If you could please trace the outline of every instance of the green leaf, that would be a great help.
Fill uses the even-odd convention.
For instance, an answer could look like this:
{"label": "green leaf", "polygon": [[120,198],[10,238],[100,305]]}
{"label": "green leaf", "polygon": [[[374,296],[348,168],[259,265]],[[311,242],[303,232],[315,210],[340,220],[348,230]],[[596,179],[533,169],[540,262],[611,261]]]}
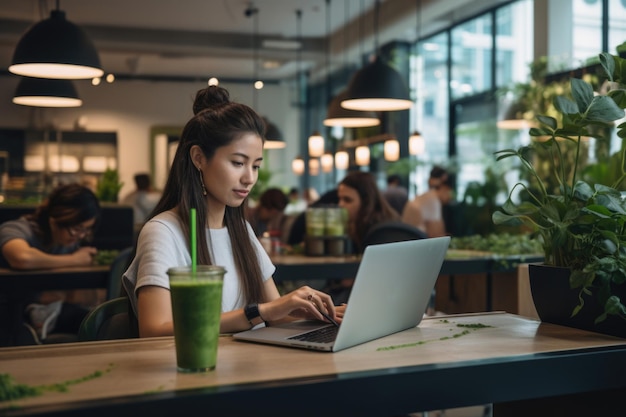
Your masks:
{"label": "green leaf", "polygon": [[594,98],[594,94],[591,85],[577,78],[573,78],[570,83],[571,87],[571,93],[575,100],[579,110],[578,112],[584,113],[586,109],[590,106]]}
{"label": "green leaf", "polygon": [[499,211],[495,211],[492,215],[492,219],[493,223],[497,225],[520,226],[524,224],[520,219],[514,216],[511,216]]}
{"label": "green leaf", "polygon": [[[557,122],[555,118],[547,116],[539,115],[538,114],[537,119],[540,123],[541,123],[549,127],[553,130],[557,128]],[[531,128],[532,132],[533,128]]]}
{"label": "green leaf", "polygon": [[615,61],[613,56],[607,52],[604,52],[599,55],[599,59],[602,66],[605,72],[608,76],[611,81],[613,81],[613,76],[615,69]]}
{"label": "green leaf", "polygon": [[557,110],[563,113],[568,114],[575,114],[580,113],[577,103],[562,96],[557,96],[554,100],[554,105]]}
{"label": "green leaf", "polygon": [[617,90],[612,90],[607,93],[608,96],[621,108],[625,108],[626,106],[626,90],[622,89],[615,89]]}
{"label": "green leaf", "polygon": [[595,193],[593,188],[587,183],[582,181],[578,181],[574,187],[574,197],[582,201],[586,201],[592,197]]}
{"label": "green leaf", "polygon": [[585,114],[586,118],[591,121],[599,121],[608,123],[623,118],[625,114],[623,109],[618,106],[612,98],[605,96],[595,96],[593,99]]}

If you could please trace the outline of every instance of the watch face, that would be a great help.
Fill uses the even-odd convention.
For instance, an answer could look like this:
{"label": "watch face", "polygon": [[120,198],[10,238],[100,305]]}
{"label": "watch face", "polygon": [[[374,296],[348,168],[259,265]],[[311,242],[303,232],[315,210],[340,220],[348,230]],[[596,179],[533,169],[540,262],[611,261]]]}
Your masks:
{"label": "watch face", "polygon": [[258,304],[254,303],[256,304],[251,304],[247,305],[244,309],[244,313],[248,321],[251,322],[258,317],[260,317],[259,309],[258,308]]}

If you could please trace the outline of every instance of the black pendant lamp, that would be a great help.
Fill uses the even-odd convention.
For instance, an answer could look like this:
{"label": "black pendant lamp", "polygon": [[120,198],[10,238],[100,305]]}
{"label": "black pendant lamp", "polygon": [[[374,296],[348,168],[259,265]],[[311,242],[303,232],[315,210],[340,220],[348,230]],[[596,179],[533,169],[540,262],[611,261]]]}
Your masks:
{"label": "black pendant lamp", "polygon": [[[368,111],[358,111],[345,108],[341,106],[342,101],[347,98],[347,90],[343,90],[332,99],[328,107],[326,118],[322,123],[326,126],[340,126],[346,128],[368,127],[380,125],[380,120],[375,112]],[[344,35],[344,61],[348,61],[345,58],[345,52],[348,48],[348,32],[347,25],[345,25]],[[345,1],[345,17],[349,16],[349,1]],[[330,38],[330,30],[328,30],[328,35]]]}
{"label": "black pendant lamp", "polygon": [[65,12],[59,10],[57,0],[57,9],[51,12],[50,18],[41,21],[30,28],[20,39],[14,52],[9,71],[15,74],[32,77],[63,79],[82,79],[93,78],[102,76],[103,72],[98,54],[94,45],[82,29],[65,18]]}
{"label": "black pendant lamp", "polygon": [[341,103],[348,97],[347,90],[344,90],[333,98],[327,110],[327,116],[324,122],[324,126],[341,126],[346,128],[367,127],[376,126],[380,124],[380,120],[373,111],[360,111],[352,110],[342,107]]}
{"label": "black pendant lamp", "polygon": [[12,101],[16,104],[28,106],[43,107],[78,107],[82,105],[82,101],[79,97],[76,88],[71,80],[64,80],[24,77],[23,76],[16,89],[15,95]]}
{"label": "black pendant lamp", "polygon": [[349,85],[346,99],[340,103],[342,107],[353,110],[368,111],[392,111],[409,109],[413,104],[407,84],[399,73],[381,59],[378,49],[378,23],[380,4],[379,0],[375,2],[375,50],[377,55],[372,62],[361,69],[354,75]]}
{"label": "black pendant lamp", "polygon": [[275,124],[264,117],[264,119],[266,126],[264,149],[282,149],[286,147],[286,144],[283,138],[282,134],[278,128]]}

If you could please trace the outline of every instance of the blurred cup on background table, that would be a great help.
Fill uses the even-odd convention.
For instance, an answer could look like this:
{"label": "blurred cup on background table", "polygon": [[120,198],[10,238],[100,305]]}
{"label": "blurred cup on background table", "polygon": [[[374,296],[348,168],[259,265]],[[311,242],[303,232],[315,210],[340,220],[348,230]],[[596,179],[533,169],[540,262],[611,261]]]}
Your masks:
{"label": "blurred cup on background table", "polygon": [[169,277],[177,362],[177,367],[180,372],[203,372],[212,370],[216,368],[217,350],[220,327],[223,279],[226,271],[223,267],[211,265],[198,265],[195,274],[191,266],[170,268],[167,272]]}

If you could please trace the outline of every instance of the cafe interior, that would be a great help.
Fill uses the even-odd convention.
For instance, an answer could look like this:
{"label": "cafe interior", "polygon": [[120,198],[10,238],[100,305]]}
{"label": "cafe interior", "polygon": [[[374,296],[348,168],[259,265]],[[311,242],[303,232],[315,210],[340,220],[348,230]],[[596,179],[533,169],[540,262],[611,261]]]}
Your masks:
{"label": "cafe interior", "polygon": [[[94,240],[100,249],[129,256],[138,231],[130,208],[118,203],[134,190],[134,174],[149,173],[154,190],[163,189],[183,126],[193,116],[192,105],[197,91],[215,83],[227,89],[232,99],[248,105],[264,117],[268,126],[259,181],[250,204],[267,188],[314,190],[319,196],[333,189],[352,170],[371,172],[383,191],[388,175],[399,174],[411,199],[427,190],[430,170],[439,165],[454,174],[454,201],[444,212],[448,232],[453,238],[496,233],[490,213],[507,198],[507,190],[521,178],[518,168],[495,161],[494,151],[528,145],[530,122],[543,110],[520,99],[521,93],[554,94],[565,78],[593,72],[599,53],[626,54],[626,1],[615,0],[113,0],[102,2],[74,0],[1,0],[0,11],[0,220],[10,220],[39,204],[56,185],[76,181],[100,190],[111,185],[114,197],[103,199],[103,220]],[[457,250],[458,259],[445,259],[433,296],[434,309],[444,315],[473,314],[496,327],[502,323],[504,360],[497,348],[480,354],[443,350],[463,363],[449,365],[449,375],[433,369],[431,356],[403,364],[380,360],[388,374],[378,373],[339,353],[325,356],[319,368],[267,378],[253,361],[250,380],[229,374],[209,388],[181,373],[177,382],[166,382],[141,400],[151,388],[146,375],[133,377],[143,388],[125,392],[100,378],[96,389],[80,391],[67,403],[46,394],[9,409],[0,397],[0,414],[24,407],[24,414],[81,412],[131,414],[145,409],[161,414],[180,406],[190,410],[211,406],[227,415],[250,415],[246,403],[257,402],[273,411],[253,410],[260,415],[292,415],[287,407],[313,393],[324,394],[345,389],[347,402],[328,411],[316,405],[298,415],[441,415],[449,416],[518,415],[558,409],[570,395],[595,392],[610,409],[615,391],[626,389],[615,377],[588,370],[598,363],[626,359],[626,346],[608,339],[581,336],[567,343],[533,342],[527,351],[513,343],[516,336],[535,331],[537,315],[527,283],[527,263],[544,259],[536,252],[513,257],[506,266],[492,258],[468,259],[464,247]],[[355,275],[359,260],[311,256],[303,264],[276,255],[276,281],[285,288],[321,277]],[[541,375],[569,366],[564,351],[599,348],[608,356],[586,355],[580,371],[587,384],[563,389],[564,381],[547,378],[540,385],[514,379],[512,373],[531,378],[519,367],[525,361]],[[84,72],[69,75],[62,66],[48,65],[49,73],[34,76],[31,55],[48,56],[45,39],[70,27],[65,55],[57,61],[78,62]],[[12,348],[11,324],[4,320],[10,334],[0,347],[0,369],[19,376],[23,357],[43,365],[57,354]],[[88,289],[100,288],[99,302],[117,297],[121,289],[108,283],[127,263],[75,273]],[[10,292],[24,291],[20,275],[7,273],[1,292],[8,296],[7,311],[16,308]],[[118,349],[168,357],[172,347],[156,339],[152,344]],[[265,356],[293,365],[311,357],[290,355],[290,349],[273,348]],[[241,360],[254,351],[235,352],[242,343],[226,341],[229,356],[219,360]],[[105,374],[129,364],[112,344],[103,347],[120,365],[110,365]],[[90,354],[70,347],[64,355],[76,355],[80,370],[88,369]],[[31,278],[47,291],[50,276],[42,272]],[[542,397],[555,398],[555,408],[526,400]],[[564,331],[548,329],[543,337],[558,339]],[[467,343],[465,348],[479,353],[484,345]],[[403,383],[416,387],[413,395],[399,388]],[[589,162],[603,164],[598,155],[590,152]],[[22,376],[32,384],[36,376],[29,371]],[[446,396],[435,390],[437,382],[445,386]],[[291,395],[280,407],[270,402]],[[426,323],[426,334],[438,325],[433,321]],[[25,35],[38,26],[39,33],[29,39]],[[572,414],[591,411],[571,406]],[[535,355],[546,355],[545,363],[539,364]],[[500,323],[494,312],[507,312]],[[378,385],[367,385],[368,372]],[[468,387],[485,380],[484,388]],[[614,140],[611,152],[622,146]]]}

